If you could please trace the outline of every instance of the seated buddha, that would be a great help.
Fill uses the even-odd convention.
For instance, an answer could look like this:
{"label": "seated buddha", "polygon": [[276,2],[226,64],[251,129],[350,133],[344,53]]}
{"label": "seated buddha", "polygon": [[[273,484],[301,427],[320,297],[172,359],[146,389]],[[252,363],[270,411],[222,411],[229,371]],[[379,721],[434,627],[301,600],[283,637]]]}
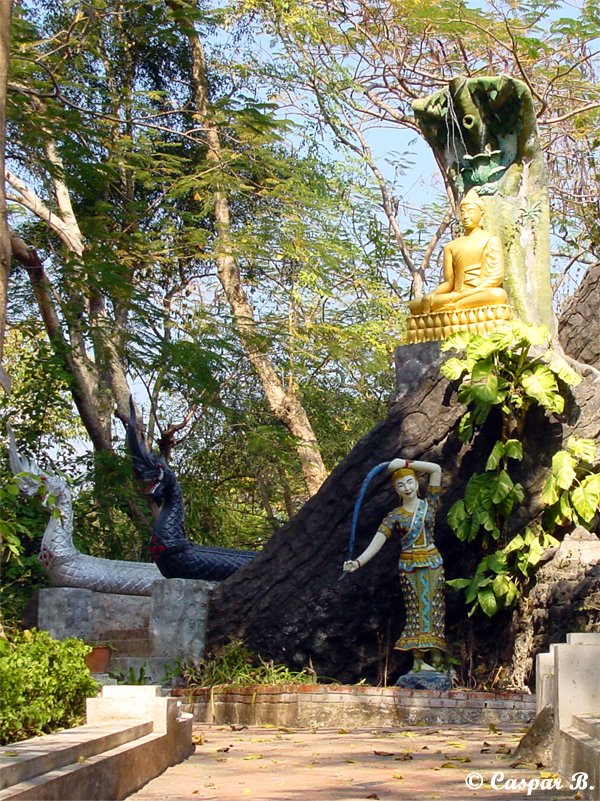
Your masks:
{"label": "seated buddha", "polygon": [[482,307],[502,305],[508,302],[507,292],[502,288],[504,276],[503,253],[500,238],[482,229],[480,224],[484,211],[483,203],[476,191],[472,189],[465,196],[460,205],[460,216],[465,234],[453,240],[444,248],[443,259],[444,281],[431,293],[413,300],[408,304],[412,315],[427,314],[431,312],[465,310]]}

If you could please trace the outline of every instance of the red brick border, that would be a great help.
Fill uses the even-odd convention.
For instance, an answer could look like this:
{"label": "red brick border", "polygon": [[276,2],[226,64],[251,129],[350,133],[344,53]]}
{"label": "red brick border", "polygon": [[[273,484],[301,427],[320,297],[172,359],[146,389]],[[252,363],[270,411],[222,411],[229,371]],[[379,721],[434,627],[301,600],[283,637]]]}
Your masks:
{"label": "red brick border", "polygon": [[411,690],[393,687],[381,687],[333,685],[256,685],[216,689],[174,690],[173,694],[187,700],[197,722],[287,725],[300,726],[424,725],[456,725],[472,723],[515,723],[526,722],[535,717],[535,696],[526,693],[490,692],[455,690],[444,692],[432,690]]}

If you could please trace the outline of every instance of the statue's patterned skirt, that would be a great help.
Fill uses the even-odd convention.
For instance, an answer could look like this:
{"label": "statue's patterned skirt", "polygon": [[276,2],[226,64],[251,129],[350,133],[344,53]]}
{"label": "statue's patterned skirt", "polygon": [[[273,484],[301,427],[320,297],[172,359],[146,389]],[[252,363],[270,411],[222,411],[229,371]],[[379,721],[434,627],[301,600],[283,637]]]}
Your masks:
{"label": "statue's patterned skirt", "polygon": [[424,650],[435,648],[445,651],[447,647],[444,633],[445,617],[445,607],[444,592],[445,582],[443,565],[439,564],[435,566],[415,566],[410,570],[400,569],[399,576],[405,607],[406,623],[401,635],[394,647],[399,650]]}

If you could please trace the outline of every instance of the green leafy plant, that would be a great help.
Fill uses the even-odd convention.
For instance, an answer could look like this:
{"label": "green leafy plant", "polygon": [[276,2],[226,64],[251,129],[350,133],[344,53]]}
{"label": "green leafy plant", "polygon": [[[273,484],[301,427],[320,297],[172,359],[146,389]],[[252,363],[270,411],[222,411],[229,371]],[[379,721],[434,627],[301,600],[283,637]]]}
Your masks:
{"label": "green leafy plant", "polygon": [[551,472],[542,490],[542,499],[548,506],[545,515],[545,521],[548,526],[575,524],[590,524],[600,507],[600,473],[592,471],[591,466],[595,461],[597,454],[596,444],[592,440],[570,437],[566,444],[566,448],[553,455]]}
{"label": "green leafy plant", "polygon": [[[502,608],[510,608],[521,595],[523,583],[528,580],[545,550],[558,542],[551,534],[539,527],[530,527],[490,554],[491,548],[505,540],[508,521],[515,507],[524,498],[523,487],[512,479],[510,472],[513,464],[522,460],[524,451],[518,437],[522,432],[527,411],[536,404],[549,413],[560,414],[564,408],[564,398],[559,381],[573,387],[582,379],[550,347],[550,339],[547,330],[516,322],[484,337],[463,332],[452,337],[442,346],[445,350],[456,349],[462,357],[452,357],[441,368],[442,374],[450,380],[461,380],[457,396],[468,408],[459,425],[459,433],[464,443],[471,440],[477,428],[483,425],[493,408],[499,409],[502,423],[500,438],[493,446],[483,473],[476,473],[468,480],[464,498],[457,500],[448,513],[448,521],[457,538],[466,542],[480,541],[483,555],[472,578],[458,578],[447,583],[456,590],[465,590],[465,600],[470,605],[469,616],[480,608],[489,618]],[[553,471],[544,489],[546,502],[562,504],[567,520],[585,519],[578,509],[589,515],[593,505],[600,497],[600,478],[587,476],[573,488],[577,456],[590,454],[590,445],[578,440],[572,444],[571,451],[556,454],[553,461]],[[555,514],[551,531],[558,518]],[[577,505],[572,497],[577,492]]]}
{"label": "green leafy plant", "polygon": [[126,670],[109,671],[108,676],[116,680],[117,684],[124,685],[145,685],[151,682],[146,673],[145,667],[143,664],[137,671],[134,667],[130,667]]}
{"label": "green leafy plant", "polygon": [[180,671],[187,687],[244,686],[259,684],[314,684],[317,678],[312,670],[292,671],[283,665],[277,664],[272,660],[265,660],[252,654],[241,639],[233,639],[214,656],[196,661],[187,661],[180,664]]}
{"label": "green leafy plant", "polygon": [[57,641],[46,632],[33,629],[11,634],[6,640],[0,640],[0,744],[6,744],[61,728],[77,725],[82,722],[86,697],[96,695],[98,685],[91,677],[85,663],[85,657],[90,649],[83,641],[73,638]]}
{"label": "green leafy plant", "polygon": [[448,585],[457,590],[465,590],[465,602],[470,605],[469,617],[480,608],[490,618],[503,608],[510,608],[520,597],[523,583],[529,579],[547,548],[557,546],[559,541],[539,527],[526,527],[525,533],[514,536],[505,547],[483,557],[480,561],[472,578],[461,578],[447,581]]}

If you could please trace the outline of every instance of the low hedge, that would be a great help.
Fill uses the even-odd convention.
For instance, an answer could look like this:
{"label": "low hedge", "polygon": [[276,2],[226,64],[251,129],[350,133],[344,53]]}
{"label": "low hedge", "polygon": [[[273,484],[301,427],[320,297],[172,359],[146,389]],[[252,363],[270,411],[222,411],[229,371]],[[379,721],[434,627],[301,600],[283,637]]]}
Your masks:
{"label": "low hedge", "polygon": [[0,744],[3,745],[25,739],[29,737],[81,724],[85,710],[85,698],[96,695],[97,687],[86,666],[85,657],[91,648],[82,641],[74,638],[59,641],[54,639],[47,632],[33,629],[9,634],[7,639],[0,639]]}

